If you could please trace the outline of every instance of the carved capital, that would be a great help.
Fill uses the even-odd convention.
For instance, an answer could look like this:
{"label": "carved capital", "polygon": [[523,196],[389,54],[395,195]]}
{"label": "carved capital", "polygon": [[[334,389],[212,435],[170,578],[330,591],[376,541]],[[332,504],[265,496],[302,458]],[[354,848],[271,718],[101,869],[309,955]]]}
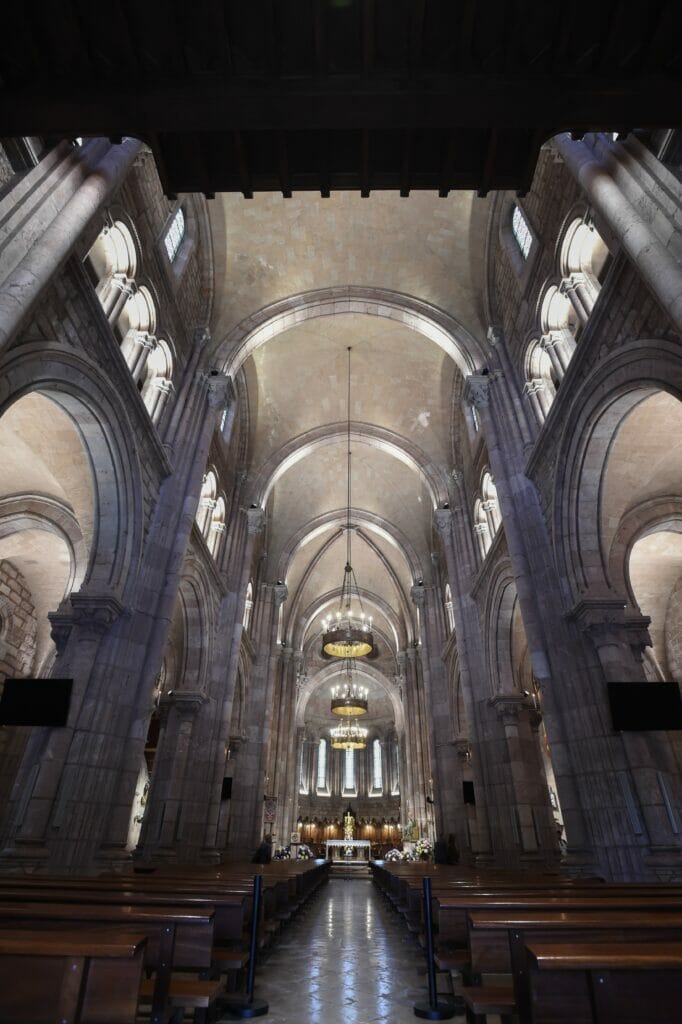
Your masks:
{"label": "carved capital", "polygon": [[499,720],[505,724],[514,724],[525,718],[536,729],[539,725],[543,717],[530,697],[524,694],[499,694],[488,700],[488,705],[495,710]]}
{"label": "carved capital", "polygon": [[438,532],[447,536],[452,526],[452,510],[440,508],[434,511],[433,516],[434,524]]}
{"label": "carved capital", "polygon": [[450,475],[453,481],[458,487],[462,485],[464,478],[464,473],[462,469],[458,467],[453,467],[450,472]]}
{"label": "carved capital", "polygon": [[464,398],[470,404],[478,408],[487,407],[489,404],[489,397],[490,375],[476,374],[472,374],[465,378]]}
{"label": "carved capital", "polygon": [[201,692],[197,691],[191,691],[171,690],[162,695],[159,701],[159,710],[166,713],[173,707],[178,713],[184,717],[193,716],[206,702],[208,698]]}
{"label": "carved capital", "polygon": [[493,324],[488,327],[487,336],[488,341],[493,348],[504,343],[504,333],[500,324]]}
{"label": "carved capital", "polygon": [[468,739],[456,739],[451,741],[456,753],[458,760],[462,763],[469,763],[471,759],[471,752]]}
{"label": "carved capital", "polygon": [[593,597],[588,596],[581,599],[569,613],[569,617],[577,624],[581,631],[587,634],[597,646],[623,643],[626,639],[625,600],[617,595],[598,595]]}
{"label": "carved capital", "polygon": [[227,404],[230,396],[231,384],[230,378],[226,375],[221,373],[212,373],[207,378],[207,400],[209,409],[217,411],[223,409]]}
{"label": "carved capital", "polygon": [[249,536],[253,536],[257,535],[264,529],[265,521],[265,510],[257,506],[257,508],[250,508],[246,510],[247,524],[247,531]]}
{"label": "carved capital", "polygon": [[425,589],[423,584],[416,584],[412,586],[410,593],[412,601],[415,606],[420,609],[423,609],[425,605]]}
{"label": "carved capital", "polygon": [[211,341],[211,335],[209,329],[205,326],[195,328],[193,335],[193,346],[196,348],[203,348]]}
{"label": "carved capital", "polygon": [[284,603],[288,597],[288,588],[286,584],[278,584],[273,585],[273,600],[276,607],[278,607]]}
{"label": "carved capital", "polygon": [[74,627],[78,631],[79,639],[88,640],[96,640],[103,636],[124,611],[123,606],[117,598],[110,594],[84,593],[71,594],[67,602],[63,603],[58,611],[47,615],[51,623],[52,637],[57,647],[58,654],[62,652]]}

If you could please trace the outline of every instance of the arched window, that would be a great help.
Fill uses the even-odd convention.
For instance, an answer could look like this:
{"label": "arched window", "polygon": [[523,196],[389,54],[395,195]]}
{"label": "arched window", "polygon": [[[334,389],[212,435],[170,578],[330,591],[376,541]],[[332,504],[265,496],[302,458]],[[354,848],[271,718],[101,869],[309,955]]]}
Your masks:
{"label": "arched window", "polygon": [[527,222],[523,213],[518,205],[514,205],[512,211],[512,232],[522,256],[524,260],[528,257],[532,243],[532,236]]}
{"label": "arched window", "polygon": [[319,740],[318,751],[317,778],[317,791],[326,790],[327,786],[327,743],[326,739],[322,738]]}
{"label": "arched window", "polygon": [[138,387],[142,390],[148,359],[157,346],[155,334],[157,321],[155,304],[151,294],[144,285],[132,290],[125,303],[116,324],[116,331],[121,339],[121,350],[134,380],[138,383]]}
{"label": "arched window", "polygon": [[343,786],[344,792],[351,792],[355,791],[356,782],[355,781],[355,751],[351,749],[346,749],[344,756]]}
{"label": "arched window", "polygon": [[184,237],[185,231],[185,218],[182,207],[178,207],[176,212],[164,238],[165,246],[169,261],[172,263],[175,259]]}
{"label": "arched window", "polygon": [[220,550],[221,542],[225,529],[226,506],[223,497],[218,497],[214,508],[212,512],[211,517],[207,542],[209,550],[214,559],[217,561]]}
{"label": "arched window", "polygon": [[253,604],[253,588],[252,583],[250,580],[247,588],[244,611],[243,626],[244,631],[248,631],[251,619]]}
{"label": "arched window", "polygon": [[213,512],[216,506],[217,498],[217,479],[215,473],[210,469],[204,477],[198,506],[195,518],[200,531],[205,538],[208,536],[208,530]]}
{"label": "arched window", "polygon": [[483,474],[481,480],[481,493],[474,506],[474,530],[476,534],[481,558],[485,558],[501,523],[501,517],[497,497],[497,493],[491,473],[487,469]]}
{"label": "arched window", "polygon": [[174,390],[172,382],[173,370],[173,359],[168,343],[160,340],[147,359],[146,370],[146,378],[141,392],[144,403],[154,424],[159,424],[165,408]]}
{"label": "arched window", "polygon": [[485,472],[482,479],[482,486],[481,488],[483,501],[482,506],[488,515],[491,536],[495,535],[501,523],[501,518],[496,488],[491,475],[489,472]]}
{"label": "arched window", "polygon": [[382,750],[380,740],[375,738],[372,744],[372,776],[373,790],[378,791],[383,791]]}
{"label": "arched window", "polygon": [[111,324],[115,324],[133,288],[138,264],[136,248],[132,235],[127,226],[120,221],[116,221],[103,228],[86,256],[86,265],[95,284],[96,292],[106,316]]}
{"label": "arched window", "polygon": [[481,559],[484,559],[490,547],[492,540],[486,513],[482,506],[482,502],[480,498],[476,500],[474,508],[474,530]]}
{"label": "arched window", "polygon": [[581,325],[586,323],[592,311],[608,266],[610,258],[609,251],[593,224],[582,218],[575,218],[566,230],[561,248],[560,263],[560,270],[562,277],[562,289],[569,298]]}
{"label": "arched window", "polygon": [[448,629],[451,633],[455,626],[454,619],[454,613],[452,601],[451,589],[449,584],[445,585],[444,602]]}
{"label": "arched window", "polygon": [[556,396],[561,383],[547,350],[535,339],[530,345],[527,351],[525,367],[525,373],[526,383],[524,387],[524,392],[539,424],[543,423]]}

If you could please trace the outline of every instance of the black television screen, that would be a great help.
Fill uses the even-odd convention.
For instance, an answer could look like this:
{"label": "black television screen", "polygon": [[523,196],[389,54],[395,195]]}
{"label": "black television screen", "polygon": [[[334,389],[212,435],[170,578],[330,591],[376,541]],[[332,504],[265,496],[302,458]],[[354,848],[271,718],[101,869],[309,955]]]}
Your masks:
{"label": "black television screen", "polygon": [[682,699],[679,686],[676,682],[608,682],[608,692],[613,728],[618,731],[682,730]]}
{"label": "black television screen", "polygon": [[20,726],[65,727],[68,717],[73,680],[65,678],[8,678],[5,682],[0,704],[0,725]]}

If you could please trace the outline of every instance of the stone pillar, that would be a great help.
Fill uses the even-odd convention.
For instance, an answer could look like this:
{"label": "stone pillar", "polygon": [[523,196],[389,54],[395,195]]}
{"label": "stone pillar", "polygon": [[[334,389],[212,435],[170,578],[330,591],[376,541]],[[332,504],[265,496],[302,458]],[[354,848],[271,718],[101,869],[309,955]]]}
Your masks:
{"label": "stone pillar", "polygon": [[141,147],[139,140],[127,139],[120,145],[110,145],[106,139],[93,139],[76,150],[64,142],[22,178],[22,200],[17,204],[12,191],[0,203],[0,268],[0,353],[6,348],[39,299],[43,291],[69,256],[91,221],[100,213],[121,185]]}
{"label": "stone pillar", "polygon": [[473,543],[471,523],[463,490],[463,474],[458,469],[452,472],[453,485],[453,509],[437,509],[434,513],[434,522],[442,541],[448,579],[451,590],[459,671],[466,717],[467,737],[453,735],[453,741],[466,739],[476,797],[476,820],[467,815],[467,835],[462,835],[460,849],[464,852],[471,845],[472,854],[483,863],[490,852],[490,841],[485,780],[482,770],[483,762],[479,750],[480,734],[480,717],[488,692],[485,687],[486,677],[483,656],[483,648],[478,611],[470,592],[471,583],[476,573],[477,566]]}
{"label": "stone pillar", "polygon": [[431,776],[435,781],[433,796],[435,800],[435,825],[438,834],[456,834],[460,849],[464,846],[466,835],[463,811],[460,765],[452,744],[455,732],[452,716],[447,670],[441,656],[444,639],[444,629],[438,627],[437,606],[442,606],[442,594],[437,586],[412,586],[411,596],[414,603],[420,609],[424,634],[422,661],[424,668],[425,693],[428,718],[431,724],[431,734],[433,767]]}
{"label": "stone pillar", "polygon": [[296,775],[296,713],[298,678],[302,666],[303,652],[285,648],[282,653],[282,675],[276,736],[275,755],[271,772],[273,794],[277,801],[277,808],[274,829],[275,841],[279,844],[287,846],[290,834],[294,829],[294,820],[298,782]]}
{"label": "stone pillar", "polygon": [[149,356],[157,346],[157,338],[148,332],[131,329],[126,334],[121,344],[121,352],[129,368],[133,381],[137,384],[144,376]]}
{"label": "stone pillar", "polygon": [[505,751],[500,767],[503,767],[510,798],[506,808],[510,816],[514,846],[510,851],[510,862],[516,861],[522,865],[538,861],[555,862],[558,858],[557,837],[538,742],[537,731],[541,722],[541,714],[528,696],[516,694],[498,694],[488,702],[501,724],[504,734]]}
{"label": "stone pillar", "polygon": [[[216,695],[216,704],[221,710],[216,720],[212,744],[214,767],[205,839],[204,860],[224,859],[229,825],[227,808],[222,808],[220,797],[228,747],[231,743],[230,732],[234,694],[238,674],[239,658],[243,627],[245,597],[257,543],[265,524],[265,513],[261,508],[242,510],[234,522],[228,551],[225,555],[233,584],[221,602],[220,621],[211,674],[211,685]],[[239,759],[233,777],[233,782],[241,773],[245,743],[241,743]],[[228,815],[232,818],[232,805]]]}
{"label": "stone pillar", "polygon": [[428,781],[431,776],[431,767],[428,744],[428,726],[423,716],[419,692],[421,685],[417,668],[418,654],[416,648],[410,648],[405,651],[403,665],[405,673],[404,697],[406,730],[406,776],[409,776],[409,790],[413,799],[410,807],[409,795],[402,806],[403,822],[407,822],[414,818],[418,822],[424,823],[428,820],[426,800]]}
{"label": "stone pillar", "polygon": [[[596,214],[601,217],[618,243],[631,261],[678,331],[682,331],[682,270],[673,252],[660,241],[652,228],[629,201],[604,164],[584,142],[571,140],[568,133],[557,135],[554,141],[564,161],[586,195]],[[655,197],[649,196],[649,202],[655,202]]]}
{"label": "stone pillar", "polygon": [[[67,864],[90,851],[90,830],[101,826],[102,785],[111,786],[112,778],[104,767],[120,741],[120,733],[113,725],[117,715],[116,688],[111,686],[105,666],[100,659],[100,652],[124,610],[117,596],[113,593],[80,591],[67,598],[58,612],[50,615],[57,654],[53,674],[57,677],[74,678],[68,726],[61,729],[36,728],[32,730],[14,787],[9,807],[6,834],[8,842],[2,852],[3,858],[33,870],[47,863]],[[84,770],[94,750],[100,751],[104,778],[95,771]]]}
{"label": "stone pillar", "polygon": [[185,861],[195,859],[184,847],[196,844],[196,836],[192,844],[191,829],[187,829],[187,810],[185,805],[188,778],[194,770],[193,755],[194,740],[193,733],[196,716],[207,700],[204,694],[194,691],[174,690],[161,697],[159,711],[162,722],[147,803],[148,811],[145,816],[138,846],[143,860],[176,860]]}
{"label": "stone pillar", "polygon": [[273,693],[274,681],[278,673],[282,649],[277,643],[277,619],[279,607],[287,597],[287,587],[283,584],[261,584],[258,596],[258,607],[253,609],[256,614],[257,635],[254,644],[256,656],[251,678],[247,684],[246,742],[240,754],[240,771],[234,783],[227,855],[230,860],[244,860],[256,848],[262,837],[263,811],[263,800],[266,793],[266,779],[269,745],[272,731]]}
{"label": "stone pillar", "polygon": [[[504,417],[504,403],[498,400],[500,392],[515,387],[499,368],[488,375],[468,377],[465,396],[477,406],[502,511],[503,522],[535,678],[539,683],[542,705],[569,848],[564,864],[576,873],[601,873],[608,878],[627,880],[656,876],[650,860],[660,852],[655,837],[639,830],[637,819],[645,820],[634,789],[628,785],[628,744],[612,733],[605,707],[604,669],[596,651],[587,644],[575,614],[567,614],[556,586],[556,570],[550,537],[535,488],[526,476],[523,454]],[[669,819],[660,826],[667,832],[666,871],[680,871],[680,842]],[[603,663],[614,662],[613,650],[603,653]],[[665,779],[666,759],[656,764]]]}

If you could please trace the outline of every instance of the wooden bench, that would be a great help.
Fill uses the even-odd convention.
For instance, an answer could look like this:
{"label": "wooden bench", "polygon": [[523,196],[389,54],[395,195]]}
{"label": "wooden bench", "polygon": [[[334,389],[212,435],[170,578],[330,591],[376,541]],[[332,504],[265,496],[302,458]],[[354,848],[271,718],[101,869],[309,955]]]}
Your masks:
{"label": "wooden bench", "polygon": [[527,948],[527,964],[532,1020],[564,1024],[679,1024],[682,1005],[682,943],[531,943]]}
{"label": "wooden bench", "polygon": [[[210,971],[213,943],[213,912],[171,907],[143,907],[90,903],[48,903],[42,901],[0,903],[0,928],[31,926],[45,934],[67,927],[72,928],[79,926],[104,934],[114,936],[123,928],[143,931],[147,939],[144,962],[145,969],[156,974],[145,987],[145,1001],[151,1002],[151,1024],[166,1021],[171,1005],[172,971],[206,972]],[[205,988],[197,983],[197,991],[203,993]]]}
{"label": "wooden bench", "polygon": [[146,935],[134,931],[109,934],[84,928],[49,931],[0,928],[0,1020],[5,1024],[93,1024],[129,1024],[136,1019],[146,940]]}

